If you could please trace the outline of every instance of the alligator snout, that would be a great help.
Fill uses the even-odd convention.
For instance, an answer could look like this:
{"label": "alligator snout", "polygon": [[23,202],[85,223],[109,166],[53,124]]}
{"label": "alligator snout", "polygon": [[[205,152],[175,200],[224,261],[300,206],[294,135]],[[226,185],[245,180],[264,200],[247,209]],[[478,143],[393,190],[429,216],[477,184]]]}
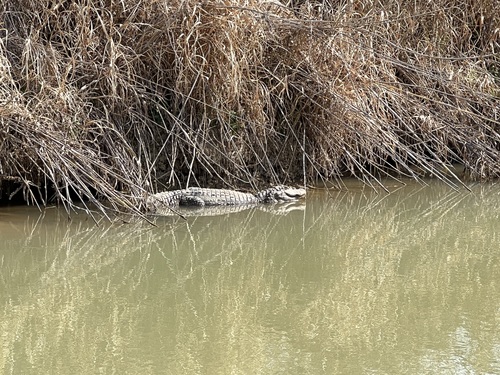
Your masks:
{"label": "alligator snout", "polygon": [[298,199],[304,197],[306,194],[306,190],[302,188],[288,188],[288,189],[284,191],[287,196],[293,199]]}
{"label": "alligator snout", "polygon": [[262,197],[264,202],[269,203],[286,202],[298,200],[306,195],[306,190],[302,188],[295,188],[281,185],[267,189],[263,191],[258,194]]}

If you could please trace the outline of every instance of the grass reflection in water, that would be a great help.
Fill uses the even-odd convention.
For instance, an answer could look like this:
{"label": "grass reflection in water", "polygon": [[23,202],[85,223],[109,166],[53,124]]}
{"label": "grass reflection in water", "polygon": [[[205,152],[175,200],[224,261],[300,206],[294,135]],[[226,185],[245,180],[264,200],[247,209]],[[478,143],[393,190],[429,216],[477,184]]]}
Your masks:
{"label": "grass reflection in water", "polygon": [[499,294],[499,191],[496,185],[474,186],[471,194],[435,184],[427,187],[408,186],[387,195],[363,189],[347,192],[310,191],[305,209],[278,216],[255,209],[217,217],[157,218],[155,227],[145,223],[95,225],[78,217],[69,223],[64,215],[47,212],[42,221],[32,214],[15,223],[4,214],[0,229],[2,234],[0,291],[1,367],[5,373],[121,373],[125,374],[164,373],[260,373],[264,374],[369,373],[401,373],[500,372],[499,310],[495,300]]}

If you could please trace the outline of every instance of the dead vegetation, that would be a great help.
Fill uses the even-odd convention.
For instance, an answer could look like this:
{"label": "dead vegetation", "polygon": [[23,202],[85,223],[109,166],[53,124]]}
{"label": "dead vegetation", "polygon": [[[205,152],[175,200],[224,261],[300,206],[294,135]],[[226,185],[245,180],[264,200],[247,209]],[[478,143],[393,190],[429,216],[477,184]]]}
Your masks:
{"label": "dead vegetation", "polygon": [[487,179],[500,177],[500,3],[496,0],[374,1],[220,1],[108,0],[48,1],[6,0],[0,6],[0,184],[15,181],[29,202],[48,203],[51,192],[69,208],[74,198],[99,204],[102,197],[118,210],[140,209],[145,193],[159,189],[189,185],[254,187],[258,185],[290,181],[310,182],[353,174],[370,183],[385,175],[417,178],[427,173],[455,184],[456,178],[449,167],[453,163],[463,163],[469,178]]}

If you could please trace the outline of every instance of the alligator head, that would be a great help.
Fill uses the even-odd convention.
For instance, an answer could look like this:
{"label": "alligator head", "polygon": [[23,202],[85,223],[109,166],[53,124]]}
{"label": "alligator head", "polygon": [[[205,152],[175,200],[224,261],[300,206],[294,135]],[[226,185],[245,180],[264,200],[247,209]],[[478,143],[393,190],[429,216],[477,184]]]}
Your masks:
{"label": "alligator head", "polygon": [[273,187],[263,190],[256,194],[257,198],[264,203],[271,203],[288,202],[298,200],[306,195],[306,190],[302,188],[295,188],[283,185]]}

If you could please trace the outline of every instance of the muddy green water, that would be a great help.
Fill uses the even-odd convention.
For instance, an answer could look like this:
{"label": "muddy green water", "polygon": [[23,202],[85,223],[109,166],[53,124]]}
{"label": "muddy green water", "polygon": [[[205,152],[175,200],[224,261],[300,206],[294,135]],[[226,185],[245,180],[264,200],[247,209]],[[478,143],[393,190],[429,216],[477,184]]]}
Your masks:
{"label": "muddy green water", "polygon": [[41,214],[34,208],[0,208],[0,374],[500,374],[500,185],[474,185],[471,193],[434,183],[427,187],[408,185],[387,195],[354,186],[346,192],[309,191],[305,207],[288,213],[274,214],[256,209],[221,216],[156,219],[157,228],[145,223],[103,223],[98,227],[84,215],[77,215],[69,222],[65,213],[52,207]]}

